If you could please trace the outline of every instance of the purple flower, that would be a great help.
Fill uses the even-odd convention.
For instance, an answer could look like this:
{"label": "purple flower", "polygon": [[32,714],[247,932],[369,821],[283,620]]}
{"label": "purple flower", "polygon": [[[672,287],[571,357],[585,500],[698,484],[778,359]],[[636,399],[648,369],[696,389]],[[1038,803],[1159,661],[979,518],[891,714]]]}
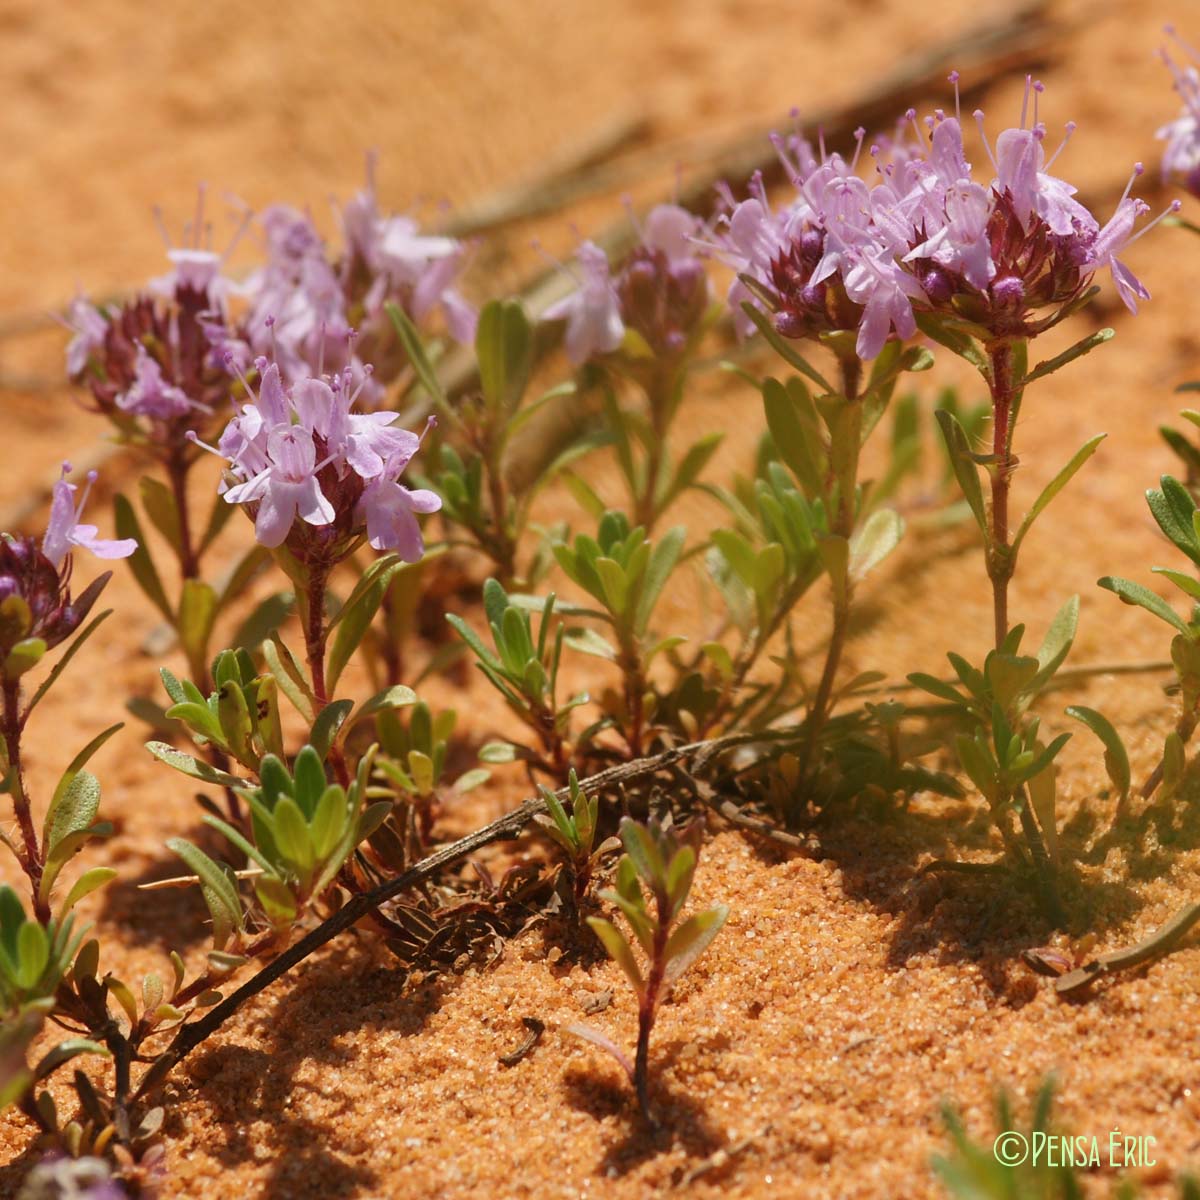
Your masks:
{"label": "purple flower", "polygon": [[84,297],[78,295],[69,306],[66,322],[74,335],[68,345],[66,354],[68,378],[75,379],[82,375],[92,357],[103,349],[108,325],[103,315]]}
{"label": "purple flower", "polygon": [[467,345],[474,341],[478,314],[454,286],[465,265],[468,247],[460,240],[446,236],[422,234],[416,220],[405,215],[381,216],[374,180],[374,156],[368,159],[367,186],[341,209],[346,251],[339,273],[344,288],[361,302],[367,324],[386,320],[384,305],[390,301],[397,303],[419,324],[439,309],[452,338]]}
{"label": "purple flower", "polygon": [[576,290],[548,307],[543,314],[545,320],[566,320],[566,329],[564,339],[567,355],[572,362],[579,365],[595,357],[615,351],[624,339],[625,327],[621,317],[619,300],[610,275],[608,258],[604,251],[592,241],[584,241],[577,250],[577,259],[582,273]]}
{"label": "purple flower", "polygon": [[82,547],[102,559],[128,558],[138,547],[135,539],[104,540],[97,537],[97,526],[79,523],[79,519],[91,488],[98,476],[97,471],[90,471],[87,476],[87,485],[77,507],[74,502],[75,484],[67,482],[66,476],[71,470],[70,463],[63,462],[62,477],[53,487],[51,510],[47,530],[42,541],[42,553],[55,568],[59,568],[72,547]]}
{"label": "purple flower", "polygon": [[429,514],[441,509],[441,499],[433,492],[423,489],[408,489],[392,478],[403,469],[405,460],[398,465],[389,463],[385,471],[366,485],[359,503],[361,519],[365,522],[369,545],[378,550],[395,550],[407,563],[418,562],[424,551],[424,543],[415,513]]}
{"label": "purple flower", "polygon": [[330,564],[346,556],[364,532],[375,548],[397,550],[409,561],[417,561],[424,549],[414,514],[437,511],[442,501],[431,492],[407,490],[397,480],[420,446],[420,436],[392,426],[398,415],[390,412],[360,413],[353,408],[371,375],[368,367],[357,375],[349,365],[333,376],[306,376],[286,386],[279,364],[257,359],[258,390],[243,376],[241,381],[250,399],[230,420],[213,451],[229,461],[230,471],[220,488],[227,503],[244,504],[255,522],[256,540],[271,549],[285,544],[301,562]]}
{"label": "purple flower", "polygon": [[913,299],[924,299],[924,293],[915,279],[887,256],[874,257],[868,250],[858,254],[845,276],[845,291],[852,301],[864,307],[858,331],[856,350],[861,359],[871,359],[877,355],[893,330],[902,340],[915,336],[917,328],[913,307]]}
{"label": "purple flower", "polygon": [[771,207],[758,177],[750,182],[751,198],[734,205],[728,195],[717,253],[739,275],[728,295],[740,333],[749,330],[738,309],[748,298],[769,315],[780,334],[795,338],[855,330],[858,355],[873,358],[889,338],[915,336],[917,311],[943,312],[985,327],[994,337],[1034,336],[1085,292],[1096,269],[1110,268],[1119,295],[1132,308],[1148,293],[1116,255],[1137,237],[1132,227],[1146,207],[1125,197],[1105,229],[1076,197],[1076,188],[1049,172],[1075,128],[1070,124],[1060,149],[1047,160],[1037,106],[1042,86],[1029,77],[1019,126],[1001,131],[993,150],[983,132],[983,113],[974,114],[994,176],[986,181],[974,178],[966,155],[957,101],[953,117],[939,110],[919,124],[912,109],[898,125],[897,135],[870,148],[879,180],[872,187],[856,173],[863,140],[850,161],[794,137],[774,140],[796,195],[777,210]]}
{"label": "purple flower", "polygon": [[316,450],[311,432],[302,427],[279,424],[267,433],[266,465],[250,479],[227,490],[224,497],[228,503],[256,503],[255,534],[260,544],[275,549],[285,541],[297,516],[312,526],[331,525],[335,515],[334,509],[321,490],[316,477]]}
{"label": "purple flower", "polygon": [[115,403],[119,409],[136,416],[143,416],[164,421],[183,415],[193,408],[205,409],[205,406],[193,401],[179,388],[165,381],[160,365],[139,345],[137,349],[134,379],[128,389],[116,396]]}
{"label": "purple flower", "polygon": [[[1175,89],[1183,102],[1181,114],[1174,120],[1163,125],[1157,132],[1156,137],[1167,142],[1162,164],[1164,178],[1177,177],[1193,195],[1200,195],[1200,72],[1194,64],[1179,66],[1164,49],[1161,53],[1162,60],[1173,74]],[[1166,31],[1193,60],[1197,60],[1197,53],[1180,38],[1169,25]]]}

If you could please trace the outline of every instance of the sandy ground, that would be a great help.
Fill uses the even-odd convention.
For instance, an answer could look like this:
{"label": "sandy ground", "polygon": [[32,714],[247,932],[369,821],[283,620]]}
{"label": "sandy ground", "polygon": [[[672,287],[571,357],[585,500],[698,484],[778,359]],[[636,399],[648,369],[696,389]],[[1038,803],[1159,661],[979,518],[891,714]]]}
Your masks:
{"label": "sandy ground", "polygon": [[[614,1065],[559,1032],[594,993],[612,988],[618,999],[593,1022],[629,1041],[634,1017],[614,967],[555,965],[536,934],[510,946],[498,967],[406,990],[394,963],[361,939],[332,946],[234,1021],[183,1068],[173,1086],[167,1197],[643,1197],[671,1190],[711,1154],[735,1150],[688,1187],[697,1196],[918,1197],[939,1195],[927,1162],[943,1144],[937,1104],[954,1097],[977,1135],[990,1139],[989,1096],[998,1082],[1027,1098],[1049,1069],[1060,1073],[1062,1122],[1079,1134],[1154,1136],[1159,1166],[1138,1172],[1150,1195],[1168,1196],[1172,1173],[1200,1159],[1200,1086],[1195,1067],[1200,950],[1191,947],[1078,1003],[1062,1003],[1015,958],[1046,935],[1028,909],[979,885],[912,878],[915,865],[957,847],[986,848],[969,804],[919,810],[909,821],[824,828],[820,857],[783,859],[726,832],[710,843],[696,881],[697,900],[731,903],[730,927],[665,1008],[657,1031],[658,1097],[670,1131],[653,1138],[637,1131]],[[94,4],[85,13],[12,0],[0,5],[4,79],[0,307],[3,444],[19,449],[0,474],[0,514],[102,432],[57,383],[63,337],[27,328],[26,318],[64,301],[76,285],[103,296],[162,270],[151,205],[177,229],[191,210],[197,179],[255,205],[281,199],[317,210],[359,184],[363,148],[380,147],[382,196],[394,207],[460,205],[520,180],[614,121],[644,114],[651,145],[736,129],[853,96],[897,59],[1006,5],[945,0],[934,21],[897,0],[690,3],[303,4],[249,14],[224,0],[206,6]],[[1172,462],[1155,431],[1179,406],[1172,387],[1199,372],[1193,279],[1196,247],[1186,234],[1162,230],[1130,255],[1156,298],[1136,323],[1114,308],[1089,318],[1117,325],[1116,343],[1040,387],[1025,409],[1015,507],[1022,509],[1080,441],[1103,429],[1110,439],[1028,546],[1012,609],[1038,635],[1066,594],[1083,596],[1077,665],[1163,659],[1166,628],[1093,587],[1111,571],[1147,580],[1151,563],[1170,561],[1140,496]],[[1175,110],[1165,74],[1151,59],[1164,20],[1195,21],[1194,4],[1118,0],[1106,5],[1053,4],[1055,13],[1085,19],[1049,51],[1047,116],[1081,124],[1060,171],[1111,204],[1134,159],[1156,160],[1152,131]],[[188,788],[147,759],[131,726],[97,756],[122,882],[89,908],[107,944],[105,965],[128,978],[163,966],[167,948],[202,953],[199,900],[181,893],[138,894],[133,883],[175,871],[161,840],[199,824]],[[991,619],[974,552],[954,533],[913,538],[874,582],[846,667],[940,671],[945,650],[981,651]],[[154,662],[138,651],[154,620],[120,571],[107,597],[121,614],[43,713],[31,741],[34,782],[44,791],[72,750],[110,719],[115,697],[154,692]],[[1187,808],[1150,854],[1080,870],[1069,887],[1075,932],[1112,948],[1140,938],[1196,894],[1200,824]],[[1042,706],[1055,729],[1072,699],[1102,707],[1127,735],[1137,777],[1149,770],[1172,714],[1157,675],[1103,676]],[[1081,732],[1066,750],[1060,791],[1067,856],[1112,810],[1095,745]],[[760,420],[754,398],[709,386],[686,416],[696,429],[729,428],[717,468],[744,465]],[[0,1194],[11,1194],[27,1166],[28,1125],[10,1117],[0,1125]],[[556,250],[614,214],[612,202],[541,222],[537,232]],[[496,1061],[520,1039],[524,1015],[550,1027],[535,1052],[511,1070]],[[520,797],[519,785],[501,780],[481,800],[497,812]],[[497,705],[471,693],[479,734],[503,720]],[[988,109],[1012,114],[1020,90],[1015,80],[996,88]],[[1108,1195],[1114,1174],[1090,1176],[1091,1195]]]}

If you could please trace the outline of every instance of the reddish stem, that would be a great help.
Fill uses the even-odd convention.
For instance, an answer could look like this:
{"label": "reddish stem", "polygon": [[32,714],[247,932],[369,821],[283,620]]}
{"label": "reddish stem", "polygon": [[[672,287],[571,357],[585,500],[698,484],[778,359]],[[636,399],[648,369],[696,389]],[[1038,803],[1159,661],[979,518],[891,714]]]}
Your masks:
{"label": "reddish stem", "polygon": [[182,453],[173,453],[168,459],[166,465],[179,522],[180,543],[179,552],[181,573],[183,580],[196,579],[199,575],[199,561],[197,552],[192,543],[189,512],[187,501],[187,475],[189,468],[188,464]]}
{"label": "reddish stem", "polygon": [[1010,483],[1015,464],[1012,454],[1012,419],[1015,394],[1012,365],[1012,344],[1003,340],[989,349],[993,411],[993,464],[991,472],[991,544],[987,560],[988,572],[993,588],[994,627],[995,647],[999,649],[1008,633],[1008,586],[1013,574],[1014,565],[1008,540],[1008,506]]}
{"label": "reddish stem", "polygon": [[[323,565],[312,568],[309,580],[304,630],[307,663],[309,668],[317,715],[329,702],[325,672],[325,658],[328,629],[325,623],[325,596],[330,568]],[[340,746],[335,743],[329,749],[328,759],[341,786],[348,789],[351,781],[348,768]]]}
{"label": "reddish stem", "polygon": [[39,895],[44,865],[25,787],[21,754],[21,738],[23,723],[20,712],[20,685],[18,681],[5,678],[3,682],[3,730],[10,770],[14,778],[11,792],[14,810],[21,833],[24,854],[20,856],[21,865],[30,882],[35,914],[43,923],[50,919],[50,911]]}

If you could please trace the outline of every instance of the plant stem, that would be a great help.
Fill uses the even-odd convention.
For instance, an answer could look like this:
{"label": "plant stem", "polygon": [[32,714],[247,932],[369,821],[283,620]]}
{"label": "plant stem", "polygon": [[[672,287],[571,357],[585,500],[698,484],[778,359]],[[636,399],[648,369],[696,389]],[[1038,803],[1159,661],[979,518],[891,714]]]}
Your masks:
{"label": "plant stem", "polygon": [[644,485],[641,494],[635,497],[635,523],[651,534],[660,514],[656,502],[666,454],[671,398],[674,383],[671,375],[664,378],[660,370],[656,370],[646,386],[646,394],[650,418],[651,435],[646,444]]}
{"label": "plant stem", "polygon": [[666,965],[666,949],[670,928],[669,898],[660,896],[649,971],[644,990],[639,1000],[639,1025],[634,1068],[634,1083],[640,1109],[644,1118],[652,1127],[657,1124],[650,1112],[648,1088],[649,1046],[650,1037],[655,1018]]}
{"label": "plant stem", "polygon": [[[325,659],[328,630],[325,620],[325,599],[330,568],[322,563],[311,568],[307,591],[304,630],[306,657],[318,714],[329,702],[325,673]],[[349,789],[351,779],[344,755],[335,738],[328,752],[328,759],[341,786]]]}
{"label": "plant stem", "polygon": [[30,882],[35,914],[43,923],[51,918],[48,905],[40,899],[40,887],[44,865],[24,781],[21,749],[22,719],[20,713],[21,694],[19,681],[5,678],[2,687],[3,705],[3,733],[12,780],[10,785],[14,811],[20,829],[24,852],[21,858],[21,865]]}
{"label": "plant stem", "polygon": [[484,547],[491,555],[498,569],[501,585],[508,589],[514,585],[516,576],[516,544],[508,529],[507,518],[509,507],[509,497],[500,455],[495,448],[495,439],[489,439],[489,445],[484,460],[489,492],[493,531],[488,545]]}
{"label": "plant stem", "polygon": [[[830,533],[849,541],[855,529],[857,480],[862,438],[862,401],[858,391],[861,380],[862,364],[856,356],[845,356],[840,361],[842,380],[842,397],[848,408],[849,419],[841,434],[848,443],[843,447],[831,447],[831,456],[835,462],[844,454],[834,481],[837,491],[837,503],[830,522]],[[809,731],[801,763],[801,773],[806,774],[815,752],[820,734],[827,720],[836,677],[847,638],[852,598],[852,584],[848,577],[842,589],[834,588],[833,623],[823,670],[807,721]]]}
{"label": "plant stem", "polygon": [[189,466],[182,452],[173,452],[167,460],[166,465],[178,518],[180,542],[179,552],[181,575],[184,580],[195,579],[199,574],[199,566],[198,555],[192,543],[189,512],[187,500],[187,475]]}
{"label": "plant stem", "polygon": [[1008,633],[1008,587],[1015,565],[1008,539],[1008,503],[1011,477],[1015,467],[1012,449],[1015,420],[1016,389],[1013,374],[1013,349],[1011,341],[1005,339],[988,346],[993,413],[993,461],[990,472],[991,488],[991,538],[987,556],[987,571],[992,584],[995,646],[999,649]]}
{"label": "plant stem", "polygon": [[1066,926],[1066,917],[1057,890],[1054,867],[1049,858],[1039,829],[1032,813],[1028,796],[1023,794],[1019,812],[1020,824],[1030,851],[1036,873],[1040,898],[1045,915],[1055,928],[1060,929]]}
{"label": "plant stem", "polygon": [[631,756],[637,758],[642,755],[644,747],[645,703],[646,678],[642,666],[641,652],[636,639],[622,642],[619,665],[624,681],[625,704],[628,717],[628,727],[626,738]]}

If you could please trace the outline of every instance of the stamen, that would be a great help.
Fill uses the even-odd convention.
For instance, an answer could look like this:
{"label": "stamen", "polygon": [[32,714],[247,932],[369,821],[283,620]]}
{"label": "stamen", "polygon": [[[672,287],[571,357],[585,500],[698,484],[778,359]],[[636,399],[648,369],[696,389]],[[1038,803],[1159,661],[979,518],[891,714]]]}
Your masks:
{"label": "stamen", "polygon": [[[1125,244],[1126,248],[1131,245],[1168,217],[1173,215],[1181,210],[1182,202],[1175,198],[1167,208],[1136,233],[1130,237]],[[1149,206],[1145,205],[1142,211],[1148,211]]]}
{"label": "stamen", "polygon": [[959,85],[960,75],[958,71],[954,69],[948,77],[948,81],[954,86],[955,102],[955,109],[956,119],[961,123],[961,102]]}
{"label": "stamen", "polygon": [[224,460],[228,461],[225,456],[220,450],[201,439],[195,430],[189,430],[185,432],[185,439],[200,448],[211,453]]}
{"label": "stamen", "polygon": [[1031,74],[1027,74],[1021,114],[1020,128],[1024,130],[1026,126],[1030,95],[1033,83],[1033,78]]}
{"label": "stamen", "polygon": [[1118,203],[1118,207],[1128,197],[1135,182],[1144,172],[1144,165],[1140,162],[1135,163],[1130,177]]}
{"label": "stamen", "polygon": [[982,109],[976,109],[973,115],[976,121],[982,143],[990,161],[997,174],[999,174],[999,169],[998,164],[988,140],[984,126],[984,113]]}
{"label": "stamen", "polygon": [[856,147],[854,155],[849,168],[851,172],[856,171],[859,158],[861,154],[865,136],[865,127],[859,126],[854,132],[856,143]]}
{"label": "stamen", "polygon": [[1045,173],[1050,167],[1057,159],[1065,149],[1077,127],[1076,123],[1072,121],[1066,124],[1065,129],[1065,135],[1060,145],[1042,169]]}

